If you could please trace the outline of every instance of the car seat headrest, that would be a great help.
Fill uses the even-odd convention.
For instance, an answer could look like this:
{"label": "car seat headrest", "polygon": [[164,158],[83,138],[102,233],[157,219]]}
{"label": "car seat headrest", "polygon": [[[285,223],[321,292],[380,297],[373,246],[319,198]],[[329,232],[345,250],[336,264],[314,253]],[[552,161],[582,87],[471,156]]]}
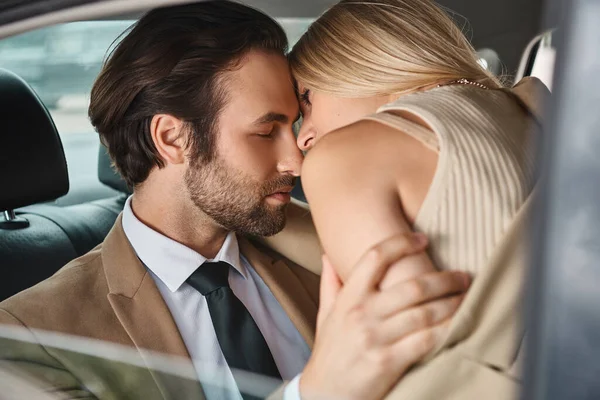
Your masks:
{"label": "car seat headrest", "polygon": [[0,111],[2,115],[2,139],[0,149],[0,181],[2,185],[0,192],[0,211],[6,211],[41,202],[53,200],[66,194],[69,189],[69,182],[66,161],[61,141],[53,121],[48,111],[28,84],[15,74],[0,68]]}

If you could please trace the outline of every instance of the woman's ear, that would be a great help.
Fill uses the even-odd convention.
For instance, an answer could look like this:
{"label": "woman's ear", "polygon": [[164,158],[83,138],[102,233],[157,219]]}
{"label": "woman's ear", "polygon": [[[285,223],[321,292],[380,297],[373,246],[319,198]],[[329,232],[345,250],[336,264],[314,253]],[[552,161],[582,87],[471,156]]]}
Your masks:
{"label": "woman's ear", "polygon": [[156,114],[152,119],[150,126],[150,133],[155,146],[162,159],[168,164],[181,164],[185,162],[186,144],[186,132],[184,122],[178,118],[168,114]]}

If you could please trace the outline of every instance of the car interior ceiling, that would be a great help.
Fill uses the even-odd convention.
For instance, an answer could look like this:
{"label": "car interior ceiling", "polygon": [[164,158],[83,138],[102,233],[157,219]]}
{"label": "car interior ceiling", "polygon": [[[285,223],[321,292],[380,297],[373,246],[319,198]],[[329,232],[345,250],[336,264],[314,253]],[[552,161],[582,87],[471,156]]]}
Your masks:
{"label": "car interior ceiling", "polygon": [[[47,278],[70,261],[84,254],[99,244],[108,233],[122,209],[130,190],[113,168],[105,150],[101,145],[98,151],[98,180],[119,193],[115,196],[62,207],[52,202],[69,191],[68,172],[60,137],[49,113],[30,87],[16,75],[8,71],[0,70],[0,104],[6,117],[4,121],[5,131],[12,133],[5,136],[4,147],[16,150],[4,153],[0,159],[0,177],[5,188],[0,194],[0,212],[4,212],[6,220],[0,223],[0,256],[4,277],[0,282],[0,301]],[[478,13],[483,13],[480,1],[448,1],[440,2],[454,9],[470,20],[473,31],[485,33],[476,37],[475,45],[488,47],[497,51],[504,65],[511,70],[516,70],[527,43],[539,33],[537,19],[540,13],[537,0],[527,4],[518,3],[522,11],[520,18],[516,18],[502,30],[485,29],[485,20],[475,18]],[[273,9],[273,1],[248,1],[259,8],[268,2]],[[319,4],[323,10],[329,1],[314,0],[308,3]],[[304,199],[299,185],[292,194],[297,198]],[[497,2],[499,10],[507,5],[503,2]],[[486,9],[489,17],[493,11]],[[277,15],[276,10],[269,13]]]}

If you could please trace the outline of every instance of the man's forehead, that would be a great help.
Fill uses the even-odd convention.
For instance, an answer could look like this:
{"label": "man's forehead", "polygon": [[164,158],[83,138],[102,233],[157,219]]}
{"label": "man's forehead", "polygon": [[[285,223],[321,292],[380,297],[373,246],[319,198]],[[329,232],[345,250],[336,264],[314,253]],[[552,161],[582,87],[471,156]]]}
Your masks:
{"label": "man's forehead", "polygon": [[283,114],[294,120],[298,111],[298,104],[293,83],[285,57],[275,54],[260,52],[253,52],[245,58],[240,66],[226,75],[229,103],[233,112],[237,111],[245,110],[245,117],[257,119],[267,113]]}

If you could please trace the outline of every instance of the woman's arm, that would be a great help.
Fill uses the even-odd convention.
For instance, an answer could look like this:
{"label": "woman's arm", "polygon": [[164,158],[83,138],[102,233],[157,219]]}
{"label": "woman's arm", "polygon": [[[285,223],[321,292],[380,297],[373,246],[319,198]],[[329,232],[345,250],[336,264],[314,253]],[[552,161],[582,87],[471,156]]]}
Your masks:
{"label": "woman's arm", "polygon": [[[320,140],[305,159],[302,172],[303,185],[323,248],[334,266],[354,266],[361,255],[376,244],[390,237],[412,230],[404,211],[406,207],[410,208],[422,201],[433,178],[437,162],[437,154],[415,139],[396,130],[373,121],[361,121],[329,134]],[[395,267],[398,271],[391,279],[396,282],[434,269],[429,259],[424,253],[404,260]],[[344,281],[349,275],[350,271],[340,270],[339,274]],[[410,202],[403,201],[404,193]]]}

